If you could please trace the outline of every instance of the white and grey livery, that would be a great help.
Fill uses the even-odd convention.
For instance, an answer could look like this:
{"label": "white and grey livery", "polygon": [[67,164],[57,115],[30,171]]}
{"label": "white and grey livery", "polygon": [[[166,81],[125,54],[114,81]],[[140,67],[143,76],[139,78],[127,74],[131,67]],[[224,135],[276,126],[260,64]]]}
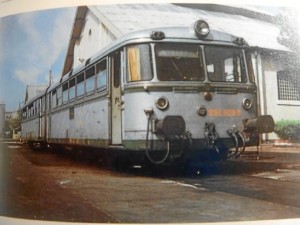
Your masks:
{"label": "white and grey livery", "polygon": [[274,123],[271,116],[258,116],[257,101],[257,93],[249,47],[242,38],[211,30],[205,21],[200,20],[190,27],[159,28],[132,33],[117,40],[93,57],[86,61],[85,66],[79,67],[64,75],[58,84],[49,86],[46,91],[29,102],[22,109],[22,139],[31,144],[40,143],[73,147],[86,146],[121,153],[128,153],[141,156],[154,163],[163,163],[186,158],[195,153],[205,153],[203,158],[221,159],[241,154],[247,146],[258,146],[260,133],[273,131]]}

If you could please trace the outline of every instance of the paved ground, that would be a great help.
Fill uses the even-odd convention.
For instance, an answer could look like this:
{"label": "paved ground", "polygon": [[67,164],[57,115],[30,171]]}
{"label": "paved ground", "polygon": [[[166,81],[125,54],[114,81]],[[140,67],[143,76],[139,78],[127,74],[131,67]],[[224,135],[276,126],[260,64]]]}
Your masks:
{"label": "paved ground", "polygon": [[150,172],[139,168],[124,172],[110,170],[97,165],[93,165],[47,151],[34,151],[22,146],[1,144],[0,149],[1,173],[0,215],[19,218],[76,222],[167,223],[188,223],[277,219],[296,218],[300,217],[300,153],[300,149],[291,147],[287,148],[275,148],[265,145],[258,160],[254,151],[240,159],[215,164],[197,165],[193,170],[194,174],[187,175],[173,170],[169,171],[159,170]]}

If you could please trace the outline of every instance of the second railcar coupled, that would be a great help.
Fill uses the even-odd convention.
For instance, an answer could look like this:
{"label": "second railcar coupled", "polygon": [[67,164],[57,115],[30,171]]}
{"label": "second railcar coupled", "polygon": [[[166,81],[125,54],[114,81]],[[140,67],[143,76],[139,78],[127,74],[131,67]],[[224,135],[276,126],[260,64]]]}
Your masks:
{"label": "second railcar coupled", "polygon": [[247,146],[259,146],[259,133],[272,132],[275,123],[270,115],[258,116],[257,101],[257,88],[255,84],[254,70],[248,44],[241,38],[209,29],[208,23],[199,19],[192,28],[188,27],[160,28],[136,32],[125,36],[114,42],[94,57],[87,59],[85,65],[66,73],[57,84],[49,86],[45,92],[28,102],[22,109],[22,139],[30,143],[44,143],[48,145],[83,146],[99,147],[99,151],[104,148],[110,151],[127,152],[140,154],[153,163],[165,163],[187,157],[196,152],[214,159],[223,159],[241,154]]}

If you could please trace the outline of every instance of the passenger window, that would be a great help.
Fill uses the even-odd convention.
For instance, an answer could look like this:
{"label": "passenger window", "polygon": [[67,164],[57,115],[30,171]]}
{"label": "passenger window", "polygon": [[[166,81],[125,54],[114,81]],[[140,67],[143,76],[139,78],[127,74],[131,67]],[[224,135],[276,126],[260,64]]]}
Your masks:
{"label": "passenger window", "polygon": [[120,69],[121,65],[120,56],[120,52],[116,52],[114,56],[113,57],[114,62],[113,69],[114,70],[113,73],[113,83],[115,88],[118,88],[120,85],[121,67]]}
{"label": "passenger window", "polygon": [[52,108],[55,108],[57,103],[56,96],[56,91],[55,89],[52,93]]}
{"label": "passenger window", "polygon": [[23,110],[23,119],[27,119],[27,109],[29,108],[27,108]]}
{"label": "passenger window", "polygon": [[76,78],[77,83],[76,90],[77,97],[82,96],[84,93],[84,73],[80,73],[82,74],[79,74]]}
{"label": "passenger window", "polygon": [[68,83],[67,81],[64,85],[63,83],[63,103],[66,103],[68,100]]}
{"label": "passenger window", "polygon": [[57,99],[57,106],[60,106],[62,103],[62,87],[61,86],[58,88],[57,89],[56,95]]}
{"label": "passenger window", "polygon": [[248,52],[246,54],[246,61],[248,73],[249,79],[251,83],[255,83],[254,68],[253,70],[252,59],[251,54],[252,53]]}
{"label": "passenger window", "polygon": [[86,93],[89,93],[95,90],[95,68],[94,66],[86,70],[86,84],[85,82],[86,88]]}
{"label": "passenger window", "polygon": [[35,111],[37,116],[40,112],[40,100],[39,98],[36,102],[36,110]]}
{"label": "passenger window", "polygon": [[33,111],[32,115],[34,116],[35,114],[36,102],[33,102]]}
{"label": "passenger window", "polygon": [[42,112],[45,112],[45,98],[47,97],[43,96],[42,99]]}
{"label": "passenger window", "polygon": [[103,61],[97,64],[96,68],[97,78],[96,77],[97,81],[97,89],[104,89],[106,88],[107,80],[107,67],[106,60],[103,60]]}
{"label": "passenger window", "polygon": [[75,78],[74,78],[70,80],[69,83],[69,98],[70,100],[75,98]]}

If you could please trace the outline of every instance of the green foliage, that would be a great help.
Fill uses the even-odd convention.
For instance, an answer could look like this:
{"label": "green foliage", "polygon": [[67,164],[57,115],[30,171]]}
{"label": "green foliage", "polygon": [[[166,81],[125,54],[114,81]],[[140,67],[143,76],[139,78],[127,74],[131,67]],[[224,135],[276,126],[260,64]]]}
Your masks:
{"label": "green foliage", "polygon": [[287,140],[300,140],[300,121],[298,120],[282,120],[276,122],[274,131],[279,137],[279,138]]}

